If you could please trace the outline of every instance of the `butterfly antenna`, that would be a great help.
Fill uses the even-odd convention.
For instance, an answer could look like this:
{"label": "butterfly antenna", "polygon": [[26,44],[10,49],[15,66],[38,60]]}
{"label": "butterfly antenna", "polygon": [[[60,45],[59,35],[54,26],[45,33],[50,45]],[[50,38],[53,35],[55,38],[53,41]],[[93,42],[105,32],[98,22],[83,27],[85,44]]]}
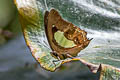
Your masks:
{"label": "butterfly antenna", "polygon": [[44,0],[46,10],[48,11],[48,8],[46,0]]}

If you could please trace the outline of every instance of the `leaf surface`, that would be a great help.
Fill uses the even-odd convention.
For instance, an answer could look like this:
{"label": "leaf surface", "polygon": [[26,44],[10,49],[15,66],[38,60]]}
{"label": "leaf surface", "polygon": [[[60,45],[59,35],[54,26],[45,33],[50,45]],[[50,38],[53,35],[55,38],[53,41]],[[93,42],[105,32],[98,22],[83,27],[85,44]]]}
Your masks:
{"label": "leaf surface", "polygon": [[[102,13],[96,9],[97,8],[101,9],[102,8],[107,10],[106,8],[98,6],[99,7],[94,6],[92,7],[97,7],[95,8],[89,8],[92,10],[89,10],[87,5],[84,4],[88,3],[90,7],[91,4],[85,0],[84,1],[80,3],[74,0],[67,0],[69,1],[61,0],[49,0],[47,1],[48,9],[54,8],[59,11],[62,16],[65,20],[70,21],[80,27],[84,29],[88,32],[88,37],[94,38],[88,47],[84,50],[79,53],[77,57],[79,57],[79,59],[67,59],[64,61],[60,61],[53,63],[54,59],[55,61],[56,59],[50,55],[51,50],[52,51],[49,46],[48,42],[46,38],[44,26],[44,13],[46,10],[44,3],[44,0],[15,0],[16,5],[18,9],[20,17],[20,19],[26,43],[29,47],[35,59],[39,62],[41,66],[47,70],[53,71],[60,66],[60,65],[73,60],[79,60],[85,64],[87,66],[92,70],[95,70],[90,68],[92,68],[96,67],[95,72],[100,68],[101,73],[100,80],[118,80],[120,79],[119,76],[120,73],[118,68],[120,67],[120,41],[119,33],[113,32],[112,33],[104,31],[98,30],[102,28],[107,29],[111,29],[111,26],[119,26],[119,19],[120,17],[116,15],[117,14],[111,11],[110,13],[114,15],[111,15]],[[55,38],[59,44],[65,47],[69,47],[74,46],[73,42],[70,41],[66,39],[65,38],[62,33],[59,33],[59,32],[55,34]],[[94,28],[95,30],[97,26],[97,30],[95,32]],[[114,10],[114,7],[110,9]],[[101,3],[98,1],[99,4],[103,4]],[[84,27],[84,28],[81,26],[82,24]],[[92,30],[91,27],[94,27]],[[108,64],[109,65],[104,65],[104,64]],[[114,67],[110,67],[112,66],[116,66]],[[95,4],[95,2],[92,3]],[[107,5],[106,5],[107,7],[109,6]],[[87,29],[85,27],[86,25]],[[102,64],[101,65],[101,66],[98,65]],[[110,65],[112,65],[111,66],[107,66]],[[117,37],[116,35],[117,33]]]}
{"label": "leaf surface", "polygon": [[61,65],[61,61],[59,61],[55,63],[52,62],[57,59],[55,59],[55,58],[50,55],[51,48],[50,50],[49,47],[46,37],[45,39],[45,36],[47,35],[45,35],[43,19],[43,13],[42,9],[38,7],[37,2],[36,0],[16,0],[15,3],[17,7],[19,12],[20,20],[23,32],[27,46],[29,47],[32,53],[32,54],[36,60],[40,63],[41,67],[45,68],[47,70],[53,71],[58,67]]}

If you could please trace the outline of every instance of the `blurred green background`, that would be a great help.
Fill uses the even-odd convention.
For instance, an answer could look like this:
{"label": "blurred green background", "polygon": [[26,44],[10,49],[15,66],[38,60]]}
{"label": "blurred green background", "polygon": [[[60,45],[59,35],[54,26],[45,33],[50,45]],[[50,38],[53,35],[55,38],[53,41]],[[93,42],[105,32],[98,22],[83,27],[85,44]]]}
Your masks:
{"label": "blurred green background", "polygon": [[16,10],[16,8],[13,2],[13,0],[0,0],[0,45],[4,44],[4,43],[8,41],[6,40],[8,40],[14,36],[16,36],[19,32],[20,34],[21,28],[20,30],[20,25],[18,19],[18,14]]}

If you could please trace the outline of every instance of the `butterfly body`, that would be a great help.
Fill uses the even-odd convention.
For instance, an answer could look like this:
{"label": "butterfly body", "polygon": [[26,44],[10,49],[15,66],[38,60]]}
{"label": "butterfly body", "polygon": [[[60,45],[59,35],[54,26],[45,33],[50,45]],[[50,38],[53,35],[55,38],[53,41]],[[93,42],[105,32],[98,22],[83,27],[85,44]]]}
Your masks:
{"label": "butterfly body", "polygon": [[[63,19],[62,18],[58,12],[59,11],[57,11],[54,9],[53,8],[50,12],[46,11],[45,13],[44,20],[45,30],[48,41],[53,52],[52,51],[52,56],[56,57],[55,58],[59,57],[61,59],[65,59],[69,57],[68,55],[70,55],[74,57],[77,56],[78,53],[86,47],[87,47],[91,40],[87,39],[86,34],[87,36],[87,32],[86,32],[83,30],[82,30],[78,27],[69,22],[68,22]],[[54,34],[58,31],[59,31],[63,32],[65,37],[69,40],[73,41],[74,42],[76,46],[68,48],[65,48],[59,45],[56,41],[54,37]]]}

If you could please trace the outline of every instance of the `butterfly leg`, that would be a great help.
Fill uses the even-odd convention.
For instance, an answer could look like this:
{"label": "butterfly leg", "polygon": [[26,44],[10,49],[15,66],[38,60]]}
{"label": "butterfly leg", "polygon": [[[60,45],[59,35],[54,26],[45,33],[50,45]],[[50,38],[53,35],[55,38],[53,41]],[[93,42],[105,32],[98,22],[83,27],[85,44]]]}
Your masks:
{"label": "butterfly leg", "polygon": [[68,53],[67,52],[66,56],[72,59],[75,58],[73,56]]}
{"label": "butterfly leg", "polygon": [[54,60],[52,61],[55,66],[56,66],[55,62],[57,62],[61,60],[58,55],[56,51],[51,51],[53,52],[50,52],[53,57],[57,58],[57,60]]}

